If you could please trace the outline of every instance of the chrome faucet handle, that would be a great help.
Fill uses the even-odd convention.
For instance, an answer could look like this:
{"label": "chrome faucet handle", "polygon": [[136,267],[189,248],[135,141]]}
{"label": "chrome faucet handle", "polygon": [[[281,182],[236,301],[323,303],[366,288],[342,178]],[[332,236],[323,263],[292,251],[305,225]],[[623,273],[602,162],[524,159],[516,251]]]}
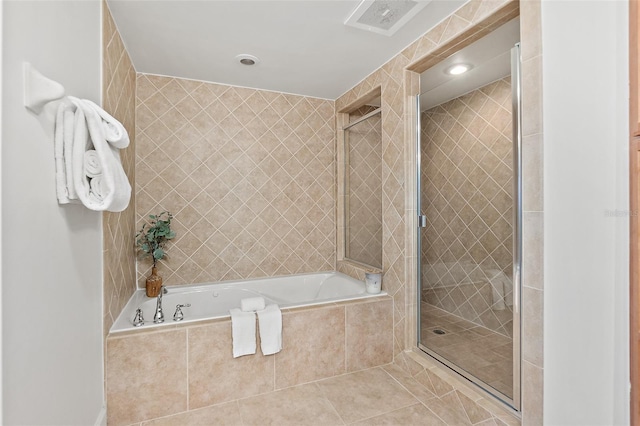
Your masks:
{"label": "chrome faucet handle", "polygon": [[167,291],[165,287],[163,286],[162,285],[159,293],[157,297],[157,302],[156,309],[154,317],[154,323],[158,324],[164,322],[164,317],[162,307],[162,298],[163,294]]}
{"label": "chrome faucet handle", "polygon": [[139,307],[136,311],[135,316],[133,320],[133,325],[134,327],[138,327],[144,325],[144,320],[142,311]]}
{"label": "chrome faucet handle", "polygon": [[173,319],[175,321],[179,321],[183,320],[184,316],[183,312],[182,312],[181,308],[186,307],[191,307],[191,304],[189,303],[187,304],[180,304],[176,305],[176,310],[174,314]]}

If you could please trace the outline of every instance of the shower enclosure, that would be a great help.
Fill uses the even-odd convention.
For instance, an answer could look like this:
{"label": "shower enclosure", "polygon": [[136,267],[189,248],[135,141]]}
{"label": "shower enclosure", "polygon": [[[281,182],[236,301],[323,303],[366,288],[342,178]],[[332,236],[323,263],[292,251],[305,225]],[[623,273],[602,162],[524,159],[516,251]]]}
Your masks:
{"label": "shower enclosure", "polygon": [[[440,361],[516,409],[520,409],[520,343],[521,187],[519,71],[519,24],[517,18],[421,75],[421,93],[419,97],[418,176],[419,245],[418,280],[418,345],[421,350]],[[467,76],[447,76],[446,72],[462,57],[474,61]]]}

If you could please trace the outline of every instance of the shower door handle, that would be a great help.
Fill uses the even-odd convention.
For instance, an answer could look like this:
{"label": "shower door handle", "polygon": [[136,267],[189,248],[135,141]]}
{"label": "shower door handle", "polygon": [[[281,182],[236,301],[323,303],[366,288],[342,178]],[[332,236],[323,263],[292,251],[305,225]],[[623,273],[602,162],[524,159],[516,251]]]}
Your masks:
{"label": "shower door handle", "polygon": [[427,219],[426,215],[418,215],[418,227],[421,228],[425,228],[427,225]]}

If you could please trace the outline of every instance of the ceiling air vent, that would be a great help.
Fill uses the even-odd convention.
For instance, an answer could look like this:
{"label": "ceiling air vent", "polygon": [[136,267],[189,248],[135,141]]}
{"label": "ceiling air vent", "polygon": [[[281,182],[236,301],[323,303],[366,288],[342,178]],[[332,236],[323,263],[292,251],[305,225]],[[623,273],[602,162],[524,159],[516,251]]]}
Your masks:
{"label": "ceiling air vent", "polygon": [[399,0],[362,0],[358,6],[346,20],[345,25],[369,31],[388,36],[392,35],[407,22],[411,19],[428,4],[430,0],[421,1]]}

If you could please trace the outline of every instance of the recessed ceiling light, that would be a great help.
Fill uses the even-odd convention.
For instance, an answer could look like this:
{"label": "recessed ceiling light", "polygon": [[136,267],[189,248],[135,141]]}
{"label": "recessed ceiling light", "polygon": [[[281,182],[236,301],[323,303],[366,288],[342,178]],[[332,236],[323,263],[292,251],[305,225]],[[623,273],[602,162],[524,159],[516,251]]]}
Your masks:
{"label": "recessed ceiling light", "polygon": [[468,64],[455,64],[445,69],[445,73],[451,75],[459,75],[464,73],[468,71],[473,68],[472,65]]}
{"label": "recessed ceiling light", "polygon": [[246,54],[240,54],[235,57],[236,60],[240,63],[248,66],[257,64],[261,61],[257,57],[252,55]]}

